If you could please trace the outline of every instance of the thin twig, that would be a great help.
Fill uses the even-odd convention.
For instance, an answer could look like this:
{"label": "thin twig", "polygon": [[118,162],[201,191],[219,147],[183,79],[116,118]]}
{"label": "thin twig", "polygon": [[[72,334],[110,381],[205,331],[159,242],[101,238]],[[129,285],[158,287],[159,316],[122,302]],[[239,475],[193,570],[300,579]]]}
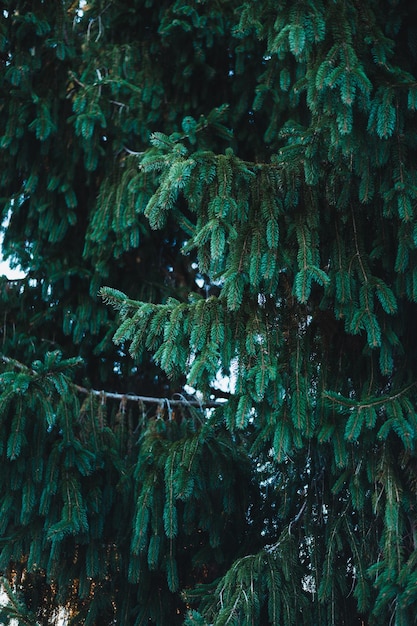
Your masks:
{"label": "thin twig", "polygon": [[118,399],[124,399],[127,401],[167,405],[168,407],[171,405],[189,405],[199,407],[200,409],[215,408],[222,405],[222,403],[217,401],[203,403],[198,400],[193,400],[184,398],[180,399],[172,399],[156,397],[144,396],[133,394],[126,394],[114,392],[109,392],[101,390],[90,389],[74,384],[74,386],[80,393],[100,396],[104,396],[105,398]]}

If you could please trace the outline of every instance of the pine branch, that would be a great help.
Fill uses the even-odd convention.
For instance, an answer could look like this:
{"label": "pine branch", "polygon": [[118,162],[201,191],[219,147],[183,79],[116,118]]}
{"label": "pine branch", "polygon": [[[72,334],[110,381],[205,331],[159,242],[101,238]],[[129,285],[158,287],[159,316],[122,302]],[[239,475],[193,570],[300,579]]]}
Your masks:
{"label": "pine branch", "polygon": [[[111,392],[103,390],[89,389],[74,383],[70,383],[73,388],[82,394],[100,396],[104,404],[106,398],[115,399],[119,400],[124,403],[129,402],[141,402],[149,404],[154,404],[167,405],[168,410],[170,406],[195,406],[204,409],[215,408],[222,405],[220,401],[207,402],[203,402],[196,399],[189,399],[177,392],[172,399],[157,397],[147,396],[125,393]],[[0,353],[0,359],[4,362],[12,365],[18,369],[32,372],[33,374],[37,373],[18,361]]]}
{"label": "pine branch", "polygon": [[417,380],[392,395],[387,395],[380,398],[371,398],[367,401],[355,401],[329,391],[322,391],[322,398],[347,409],[351,409],[356,406],[359,409],[364,409],[372,407],[379,407],[389,402],[392,402],[408,393],[411,389],[417,385]]}

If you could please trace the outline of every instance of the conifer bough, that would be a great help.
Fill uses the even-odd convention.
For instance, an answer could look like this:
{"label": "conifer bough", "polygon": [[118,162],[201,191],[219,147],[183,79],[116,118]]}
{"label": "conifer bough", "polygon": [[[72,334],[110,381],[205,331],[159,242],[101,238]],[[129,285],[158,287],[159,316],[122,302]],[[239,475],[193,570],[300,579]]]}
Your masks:
{"label": "conifer bough", "polygon": [[[17,283],[2,279],[0,414],[2,467],[0,501],[0,567],[10,602],[0,615],[28,624],[52,624],[62,608],[71,623],[174,626],[416,624],[417,592],[417,389],[416,336],[417,272],[417,8],[411,0],[239,2],[147,1],[53,5],[6,1],[0,20],[0,97],[0,180],[5,254],[29,273]],[[207,409],[219,374],[232,380],[228,401]],[[165,404],[124,403],[127,396],[178,399],[174,412]],[[202,406],[182,401],[186,383],[202,394]]]}

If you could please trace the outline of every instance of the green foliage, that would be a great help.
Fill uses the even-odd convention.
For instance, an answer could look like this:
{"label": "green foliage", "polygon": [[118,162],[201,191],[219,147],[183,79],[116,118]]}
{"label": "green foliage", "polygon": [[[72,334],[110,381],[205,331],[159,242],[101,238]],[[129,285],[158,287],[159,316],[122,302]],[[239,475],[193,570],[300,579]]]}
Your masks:
{"label": "green foliage", "polygon": [[[261,623],[262,616],[267,615],[268,623],[289,625],[296,623],[300,616],[301,607],[307,603],[302,601],[299,606],[294,601],[294,594],[293,579],[301,574],[297,569],[297,542],[287,532],[276,545],[253,555],[251,554],[235,561],[225,576],[219,581],[211,599],[210,606],[205,611],[206,618],[215,626],[223,626],[227,624],[241,624],[247,626],[254,623]],[[206,624],[198,613],[192,612],[185,624]],[[201,588],[197,593],[203,594],[205,589]],[[302,578],[297,581],[302,587]]]}
{"label": "green foliage", "polygon": [[[0,545],[0,568],[10,579],[11,585],[5,587],[10,597],[9,616],[28,624],[44,615],[51,621],[61,605],[67,605],[76,620],[96,622],[102,614],[110,619],[121,619],[127,587],[131,596],[129,609],[142,619],[150,614],[155,623],[164,624],[173,613],[180,616],[184,609],[177,590],[200,578],[205,567],[221,568],[231,544],[238,550],[246,529],[245,513],[249,502],[248,484],[253,469],[245,448],[237,444],[216,418],[205,419],[200,409],[180,404],[175,411],[165,412],[161,407],[145,420],[123,401],[106,409],[104,397],[90,395],[80,404],[80,391],[69,376],[75,360],[64,361],[54,352],[28,370],[11,362],[1,377],[1,437],[7,443],[2,454],[3,469],[1,483],[2,537]],[[151,589],[156,580],[165,599],[163,607]],[[213,557],[199,555],[206,542],[216,548]],[[11,394],[9,381],[14,378],[15,395]],[[40,386],[40,375],[49,388]],[[224,549],[222,545],[225,536],[229,537]],[[53,591],[47,588],[53,582]]]}
{"label": "green foliage", "polygon": [[[357,624],[416,623],[417,372],[415,323],[417,295],[416,149],[417,11],[409,0],[356,3],[327,0],[234,2],[163,1],[48,3],[6,2],[0,17],[0,197],[6,257],[28,273],[20,282],[1,278],[0,455],[0,566],[9,603],[0,616],[29,624],[55,624],[63,606],[71,623],[176,626]],[[229,377],[228,391],[219,390],[219,377]]]}

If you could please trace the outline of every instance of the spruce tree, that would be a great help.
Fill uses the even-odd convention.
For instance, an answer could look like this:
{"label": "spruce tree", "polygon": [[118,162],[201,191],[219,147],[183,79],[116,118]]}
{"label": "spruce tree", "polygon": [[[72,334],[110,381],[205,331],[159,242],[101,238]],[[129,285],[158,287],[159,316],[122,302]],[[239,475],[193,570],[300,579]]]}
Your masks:
{"label": "spruce tree", "polygon": [[[0,618],[14,617],[22,624],[54,624],[61,608],[71,623],[175,626],[416,624],[417,594],[417,393],[416,384],[417,220],[417,8],[411,0],[185,1],[121,0],[53,3],[6,0],[1,17],[0,180],[5,254],[28,273],[22,281],[1,281],[0,439],[2,443],[0,569],[9,601]],[[227,394],[218,390],[219,375],[231,379]]]}

